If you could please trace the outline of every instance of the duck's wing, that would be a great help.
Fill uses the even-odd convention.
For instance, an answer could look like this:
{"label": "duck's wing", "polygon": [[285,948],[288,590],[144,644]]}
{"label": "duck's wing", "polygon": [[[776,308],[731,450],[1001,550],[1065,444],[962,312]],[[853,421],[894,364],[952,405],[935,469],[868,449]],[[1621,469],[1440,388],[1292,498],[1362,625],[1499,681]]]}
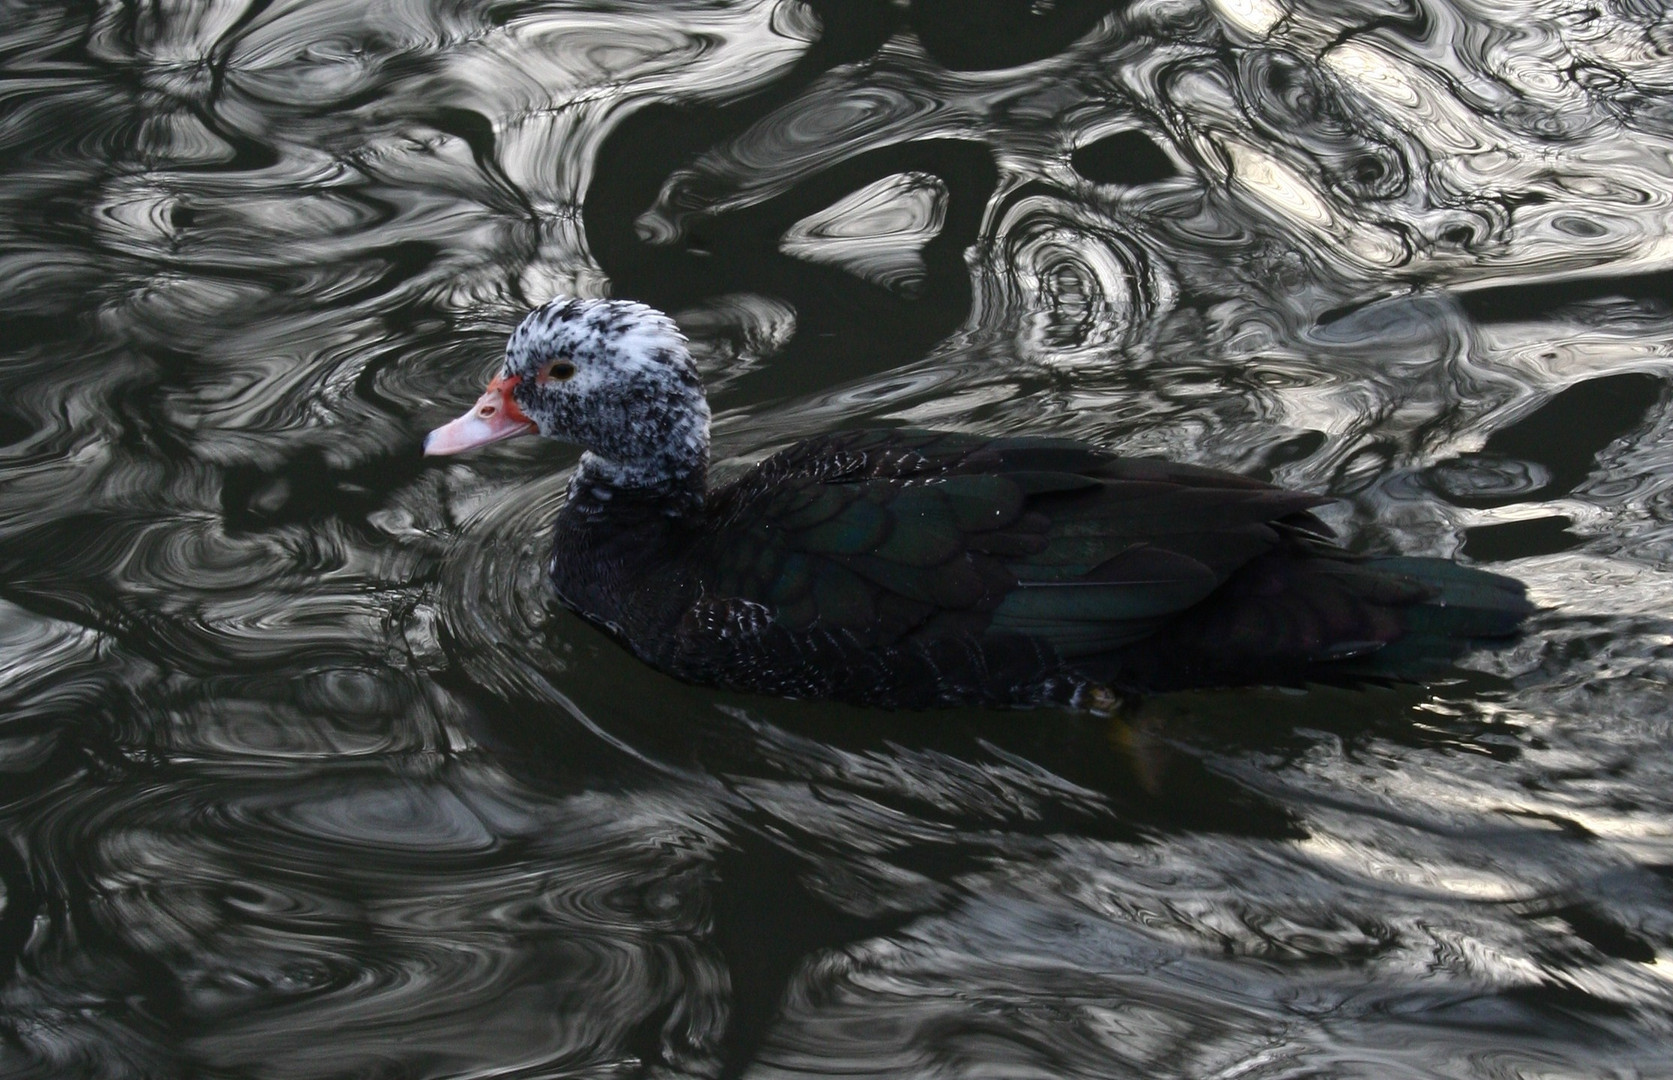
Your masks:
{"label": "duck's wing", "polygon": [[843,433],[796,445],[767,461],[712,501],[714,528],[692,558],[705,569],[700,626],[730,619],[736,632],[823,630],[865,648],[900,642],[1025,636],[1065,659],[1101,653],[1136,640],[1209,596],[1238,568],[1276,545],[1282,535],[1325,531],[1305,510],[1326,500],[1225,473],[1148,459],[1120,458],[1066,439],[996,439],[902,430]]}

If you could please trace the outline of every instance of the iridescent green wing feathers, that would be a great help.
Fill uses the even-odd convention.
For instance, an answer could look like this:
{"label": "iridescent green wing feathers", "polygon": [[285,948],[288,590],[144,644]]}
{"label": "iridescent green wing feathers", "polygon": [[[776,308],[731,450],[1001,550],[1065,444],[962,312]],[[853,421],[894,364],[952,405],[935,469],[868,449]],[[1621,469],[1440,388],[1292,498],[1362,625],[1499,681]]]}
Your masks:
{"label": "iridescent green wing feathers", "polygon": [[761,605],[779,629],[836,632],[863,647],[955,636],[1022,635],[1048,643],[1065,659],[1108,651],[1143,637],[1162,622],[1207,598],[1235,569],[1278,544],[1281,530],[1321,529],[1304,511],[1324,500],[1223,473],[1147,459],[1120,459],[1074,442],[1046,439],[992,439],[908,431],[849,432],[800,444],[776,456],[716,498],[721,524],[692,563],[710,568],[707,595]]}

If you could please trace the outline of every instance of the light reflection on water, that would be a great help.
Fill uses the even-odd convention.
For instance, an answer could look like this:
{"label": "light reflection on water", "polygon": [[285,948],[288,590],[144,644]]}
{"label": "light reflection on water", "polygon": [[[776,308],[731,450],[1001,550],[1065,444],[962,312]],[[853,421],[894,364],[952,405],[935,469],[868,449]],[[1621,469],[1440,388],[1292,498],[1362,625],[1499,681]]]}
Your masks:
{"label": "light reflection on water", "polygon": [[[1673,367],[1673,19],[1657,4],[1281,4],[1267,0],[949,4],[188,3],[1,7],[0,231],[0,1074],[9,1076],[1025,1074],[1186,1077],[1652,1075],[1672,1070],[1673,852],[1670,848],[1673,502],[1668,376]],[[417,437],[471,396],[524,308],[558,290],[635,296],[681,314],[715,398],[719,454],[749,460],[806,432],[876,421],[1057,434],[1251,472],[1342,496],[1327,512],[1357,548],[1469,556],[1524,578],[1545,608],[1527,637],[1434,689],[1193,694],[1158,700],[1133,728],[1060,714],[894,714],[712,694],[652,674],[547,600],[538,565],[573,455],[548,444],[423,463]]]}

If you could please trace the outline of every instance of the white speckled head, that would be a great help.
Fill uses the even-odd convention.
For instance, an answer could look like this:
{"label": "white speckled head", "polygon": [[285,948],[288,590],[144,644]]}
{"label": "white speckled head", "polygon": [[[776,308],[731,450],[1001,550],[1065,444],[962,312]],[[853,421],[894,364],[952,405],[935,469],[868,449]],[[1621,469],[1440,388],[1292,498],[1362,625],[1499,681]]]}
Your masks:
{"label": "white speckled head", "polygon": [[546,436],[580,445],[589,453],[583,457],[583,473],[593,480],[624,487],[661,486],[701,478],[707,466],[710,412],[684,337],[667,315],[645,305],[625,300],[556,298],[530,313],[509,338],[501,377],[520,411]]}

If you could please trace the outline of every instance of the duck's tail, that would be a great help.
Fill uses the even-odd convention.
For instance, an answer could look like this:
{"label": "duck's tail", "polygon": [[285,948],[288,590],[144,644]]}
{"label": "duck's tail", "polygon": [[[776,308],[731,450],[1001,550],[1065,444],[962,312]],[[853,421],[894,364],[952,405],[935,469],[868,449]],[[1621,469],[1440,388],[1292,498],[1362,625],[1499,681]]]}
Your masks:
{"label": "duck's tail", "polygon": [[1417,677],[1456,658],[1476,641],[1514,637],[1535,609],[1522,582],[1509,577],[1436,558],[1398,556],[1371,558],[1360,564],[1364,569],[1396,576],[1417,583],[1433,595],[1401,610],[1402,635],[1360,662],[1373,673],[1400,678]]}
{"label": "duck's tail", "polygon": [[1517,580],[1435,558],[1409,557],[1354,558],[1295,546],[1252,560],[1209,601],[1199,605],[1159,633],[1113,656],[1121,665],[1109,682],[1149,690],[1257,684],[1302,685],[1313,682],[1422,681],[1441,674],[1474,643],[1513,636],[1534,609]]}

